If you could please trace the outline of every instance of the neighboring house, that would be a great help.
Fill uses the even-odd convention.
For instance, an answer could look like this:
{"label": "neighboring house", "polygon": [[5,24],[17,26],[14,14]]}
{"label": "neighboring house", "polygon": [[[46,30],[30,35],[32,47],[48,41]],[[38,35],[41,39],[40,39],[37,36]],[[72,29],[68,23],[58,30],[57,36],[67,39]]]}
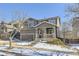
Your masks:
{"label": "neighboring house", "polygon": [[0,38],[3,39],[7,39],[9,36],[10,32],[12,32],[15,28],[13,25],[6,23],[2,21],[0,24],[0,35],[1,37]]}
{"label": "neighboring house", "polygon": [[73,32],[75,38],[73,39],[79,39],[79,17],[74,17],[73,20],[72,24]]}
{"label": "neighboring house", "polygon": [[20,31],[20,40],[25,40],[30,41],[34,40],[45,41],[52,40],[53,38],[57,38],[59,36],[60,24],[60,17],[56,16],[58,17],[54,17],[46,18],[39,20],[41,19],[37,20],[32,18],[28,18],[25,20],[24,21],[22,27]]}
{"label": "neighboring house", "polygon": [[5,27],[6,23],[2,21],[0,24],[0,33],[3,33],[7,31],[6,29],[6,25]]}
{"label": "neighboring house", "polygon": [[15,29],[17,29],[12,25],[10,25],[6,24],[6,30],[7,32],[11,32]]}
{"label": "neighboring house", "polygon": [[2,21],[0,24],[0,32],[6,33],[4,32],[9,32],[14,31],[12,30],[16,28],[11,24],[6,23]]}

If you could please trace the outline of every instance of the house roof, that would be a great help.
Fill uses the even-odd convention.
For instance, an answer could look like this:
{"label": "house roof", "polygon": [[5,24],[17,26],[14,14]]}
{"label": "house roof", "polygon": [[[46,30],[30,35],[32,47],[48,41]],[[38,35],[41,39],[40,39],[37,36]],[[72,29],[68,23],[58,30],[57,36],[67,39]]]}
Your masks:
{"label": "house roof", "polygon": [[[49,23],[51,22],[44,21],[40,23],[33,27],[37,28],[35,27],[40,27],[40,25],[46,24],[52,26],[58,26],[54,24]],[[44,27],[46,27],[45,25]]]}
{"label": "house roof", "polygon": [[38,21],[43,21],[54,20],[58,20],[56,19],[61,17],[57,16],[55,17],[50,17],[41,19]]}
{"label": "house roof", "polygon": [[57,17],[51,17],[40,19],[36,19],[31,17],[27,17],[23,20],[14,20],[8,23],[13,23],[14,24],[20,22],[24,21],[22,22],[29,20],[40,21],[47,21],[51,19],[54,20],[58,19],[56,18],[60,16],[55,16]]}

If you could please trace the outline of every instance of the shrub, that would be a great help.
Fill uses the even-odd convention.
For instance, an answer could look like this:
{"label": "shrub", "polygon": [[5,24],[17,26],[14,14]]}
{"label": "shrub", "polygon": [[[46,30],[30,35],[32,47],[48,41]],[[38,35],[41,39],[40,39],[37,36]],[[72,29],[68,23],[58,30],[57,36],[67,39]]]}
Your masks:
{"label": "shrub", "polygon": [[51,41],[46,42],[50,44],[60,45],[65,46],[65,44],[63,43],[64,42],[59,39],[56,38]]}

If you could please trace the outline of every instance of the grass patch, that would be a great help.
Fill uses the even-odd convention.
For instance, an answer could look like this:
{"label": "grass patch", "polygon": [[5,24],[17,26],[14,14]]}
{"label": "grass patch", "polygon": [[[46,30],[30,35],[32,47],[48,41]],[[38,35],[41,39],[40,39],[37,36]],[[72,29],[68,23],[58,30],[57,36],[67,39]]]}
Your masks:
{"label": "grass patch", "polygon": [[52,41],[49,41],[46,43],[51,44],[57,45],[66,46],[63,41],[60,40],[60,39],[54,38],[56,39],[52,39]]}

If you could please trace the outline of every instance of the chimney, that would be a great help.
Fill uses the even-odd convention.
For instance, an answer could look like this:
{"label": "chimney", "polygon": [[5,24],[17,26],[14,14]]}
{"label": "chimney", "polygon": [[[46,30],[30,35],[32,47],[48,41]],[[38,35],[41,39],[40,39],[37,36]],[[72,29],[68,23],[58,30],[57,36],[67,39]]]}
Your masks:
{"label": "chimney", "polygon": [[60,27],[60,17],[57,16],[57,27]]}

